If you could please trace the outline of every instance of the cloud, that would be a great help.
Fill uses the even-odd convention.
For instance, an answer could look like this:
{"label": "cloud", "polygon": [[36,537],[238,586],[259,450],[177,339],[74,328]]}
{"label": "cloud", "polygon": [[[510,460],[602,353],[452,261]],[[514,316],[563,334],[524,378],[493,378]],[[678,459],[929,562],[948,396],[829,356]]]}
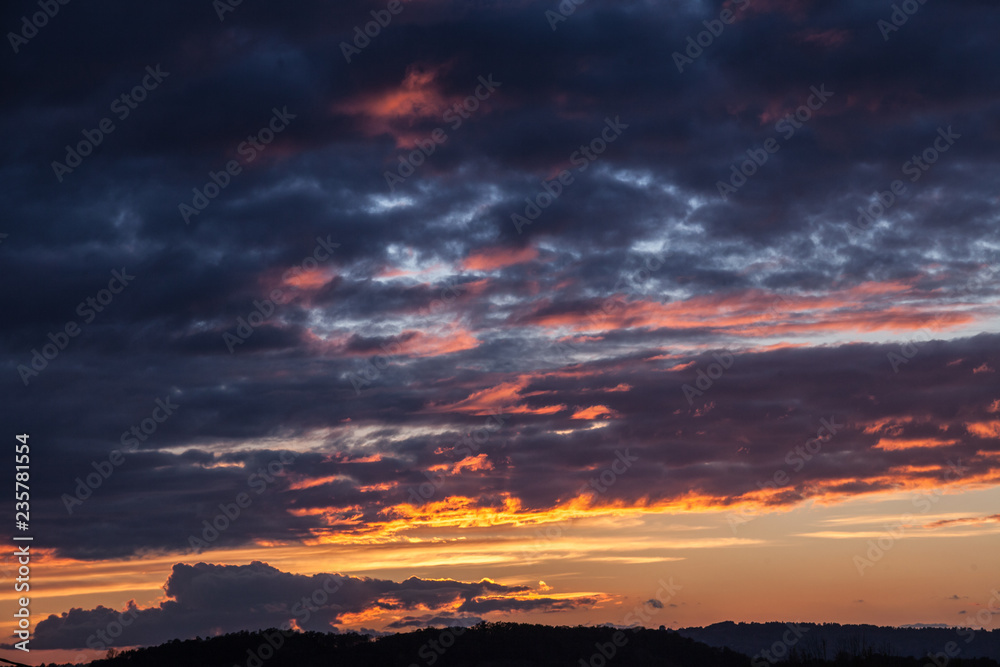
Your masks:
{"label": "cloud", "polygon": [[466,601],[459,607],[459,611],[477,613],[498,612],[525,612],[542,611],[546,612],[565,611],[592,606],[599,600],[589,597],[582,597],[573,599],[537,598],[483,598]]}
{"label": "cloud", "polygon": [[[956,525],[974,525],[987,523],[1000,522],[1000,513],[995,515],[976,517],[966,517],[954,519],[943,519],[928,524],[924,527],[931,529]],[[960,599],[954,596],[949,599]]]}
{"label": "cloud", "polygon": [[[121,612],[101,606],[88,610],[76,608],[58,615],[51,615],[38,623],[32,645],[39,649],[66,649],[90,647],[95,640],[118,646],[162,643],[172,639],[216,635],[240,630],[295,626],[303,630],[332,631],[345,616],[373,610],[445,609],[458,603],[474,606],[481,597],[491,602],[484,606],[491,610],[504,608],[498,596],[515,596],[526,591],[526,587],[501,585],[487,580],[471,583],[448,580],[425,580],[413,577],[400,582],[335,574],[302,575],[279,571],[263,562],[255,561],[247,565],[176,564],[164,587],[167,599],[156,607],[138,608],[132,602]],[[438,615],[408,616],[395,625],[469,624],[480,619],[446,612]],[[120,634],[96,634],[119,622],[126,627]],[[511,600],[515,607],[523,603],[515,597]]]}
{"label": "cloud", "polygon": [[[182,553],[241,492],[253,500],[208,547],[400,540],[425,527],[512,525],[607,513],[790,508],[807,500],[833,502],[904,489],[993,486],[1000,480],[996,383],[998,323],[995,100],[1000,74],[995,43],[1000,15],[982,2],[930,3],[886,44],[875,27],[886,8],[863,2],[821,3],[757,0],[682,74],[671,57],[713,17],[701,3],[587,2],[553,35],[543,16],[552,3],[412,3],[349,65],[339,48],[372,9],[359,1],[242,7],[220,25],[205,0],[177,0],[168,11],[146,2],[121,7],[112,22],[95,13],[52,21],[15,57],[0,62],[10,93],[0,101],[4,137],[0,281],[8,285],[0,328],[3,403],[46,449],[46,473],[32,480],[33,519],[58,557],[92,560]],[[179,212],[270,119],[276,107],[296,117],[186,225]],[[90,490],[84,481],[123,447],[122,437],[168,395],[182,407]],[[178,596],[142,614],[133,632],[155,641],[154,617],[186,634],[184,568],[170,578]],[[453,597],[471,612],[569,608],[578,602],[546,598]],[[117,126],[60,182],[51,168],[106,116]],[[158,62],[170,76],[124,119],[109,107]],[[384,177],[440,126],[447,135],[413,175],[390,191]],[[723,200],[719,187],[771,138],[782,144],[736,193]],[[623,442],[638,461],[600,496],[580,491],[612,464]],[[124,266],[136,281],[91,317],[77,311]],[[482,75],[504,85],[457,126],[444,113],[473,94]],[[42,623],[75,637],[114,612],[96,607]],[[834,93],[813,118],[796,128],[781,121],[808,101],[817,85]],[[903,171],[949,128],[960,136],[927,170]],[[629,127],[594,160],[584,158],[612,117]],[[260,609],[220,615],[225,628],[289,615]],[[71,321],[81,329],[52,360],[40,355]],[[291,451],[297,459],[256,494],[270,461]],[[329,260],[310,269],[317,237],[341,244]],[[554,198],[519,232],[510,219],[546,198]],[[443,485],[422,505],[409,492],[439,475]],[[232,351],[223,340],[259,317],[263,321]],[[829,440],[816,440],[823,418],[843,425]],[[546,192],[563,169],[573,177],[556,198]],[[887,207],[879,202],[897,179],[906,189]],[[209,621],[194,614],[189,629],[203,633]],[[726,353],[735,361],[724,372],[712,365]],[[69,514],[66,498],[89,496]],[[382,600],[377,586],[358,600]],[[499,409],[504,423],[485,426]]]}
{"label": "cloud", "polygon": [[[520,521],[544,521],[562,511],[581,516],[622,509],[672,511],[681,508],[789,508],[811,497],[830,501],[898,490],[990,485],[1000,476],[995,439],[982,437],[976,425],[994,422],[995,387],[950,361],[959,358],[998,362],[996,334],[920,344],[918,353],[895,374],[887,356],[900,351],[899,343],[733,350],[733,364],[689,405],[683,386],[698,387],[699,373],[715,364],[717,352],[675,353],[666,358],[652,339],[636,338],[595,358],[532,368],[550,349],[528,339],[518,357],[506,357],[501,343],[452,353],[456,367],[441,366],[434,358],[413,357],[388,364],[359,400],[346,376],[363,363],[358,357],[324,361],[299,352],[277,361],[181,356],[125,389],[114,371],[80,378],[70,366],[50,368],[52,388],[44,408],[22,395],[12,394],[11,406],[59,457],[39,483],[36,524],[48,534],[58,555],[86,559],[184,551],[241,491],[253,501],[208,548],[322,539],[339,543],[398,538],[423,526],[513,524]],[[171,400],[182,406],[69,516],[64,501],[112,450],[122,448],[116,436],[149,415],[164,387],[178,387]],[[592,479],[617,461],[623,444],[637,461],[600,497],[582,493]],[[441,485],[427,504],[414,504],[410,490],[443,473]],[[298,453],[263,489],[260,476],[283,452]],[[823,419],[838,425],[836,434],[816,446]],[[931,400],[922,386],[955,388]],[[964,466],[959,476],[949,467],[948,460]]]}

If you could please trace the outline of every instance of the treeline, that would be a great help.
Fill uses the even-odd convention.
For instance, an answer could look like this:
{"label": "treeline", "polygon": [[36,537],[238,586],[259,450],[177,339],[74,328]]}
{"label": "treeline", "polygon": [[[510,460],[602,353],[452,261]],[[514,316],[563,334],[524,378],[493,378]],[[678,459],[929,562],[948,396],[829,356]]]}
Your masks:
{"label": "treeline", "polygon": [[92,667],[362,667],[582,667],[613,667],[617,665],[670,665],[674,667],[750,667],[747,657],[726,649],[713,648],[672,632],[642,629],[637,632],[606,627],[567,627],[485,622],[469,628],[427,629],[375,638],[353,633],[324,633],[312,632],[287,634],[275,629],[258,632],[240,632],[216,637],[182,641],[176,640],[159,646],[126,651],[107,659],[91,662]]}
{"label": "treeline", "polygon": [[[952,665],[955,659],[989,658],[1000,661],[1000,630],[972,630],[968,628],[900,627],[849,624],[781,623],[736,623],[727,621],[703,627],[684,628],[677,630],[681,635],[717,647],[726,647],[752,657],[759,656],[772,665],[770,658],[779,661],[795,655],[800,658],[831,660],[842,653],[851,656],[881,655],[917,658],[930,665],[946,661]],[[933,662],[927,655],[936,657]]]}
{"label": "treeline", "polygon": [[[536,667],[759,667],[778,665],[857,667],[924,667],[931,662],[925,659],[880,654],[870,646],[863,647],[858,655],[842,651],[831,660],[822,660],[794,649],[780,660],[742,654],[723,647],[713,647],[669,630],[621,630],[611,627],[570,627],[484,622],[470,628],[427,629],[375,638],[355,633],[290,633],[275,629],[255,632],[238,632],[217,637],[172,641],[159,646],[120,652],[112,650],[107,658],[89,663],[93,667]],[[1000,667],[998,663],[989,659],[951,659],[947,660],[947,667]]]}

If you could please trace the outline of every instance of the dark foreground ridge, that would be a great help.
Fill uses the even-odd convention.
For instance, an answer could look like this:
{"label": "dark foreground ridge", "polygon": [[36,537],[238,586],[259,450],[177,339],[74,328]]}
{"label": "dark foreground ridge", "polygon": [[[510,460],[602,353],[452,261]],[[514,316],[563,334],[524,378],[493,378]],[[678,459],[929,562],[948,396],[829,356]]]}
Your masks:
{"label": "dark foreground ridge", "polygon": [[923,658],[923,663],[932,667],[944,667],[944,663],[953,664],[956,658],[972,659],[985,657],[1000,662],[1000,630],[973,630],[969,628],[935,627],[891,627],[853,624],[845,625],[830,623],[736,623],[728,621],[704,627],[683,628],[678,630],[681,635],[715,647],[726,647],[770,664],[769,659],[786,660],[793,652],[799,656],[832,659],[841,653],[860,655],[875,653],[904,657]]}
{"label": "dark foreground ridge", "polygon": [[[612,627],[560,627],[506,623],[481,623],[470,628],[428,629],[376,638],[354,633],[287,633],[277,629],[255,632],[240,632],[212,638],[169,642],[159,646],[128,651],[89,664],[95,667],[427,667],[639,667],[763,667],[767,665],[824,665],[906,667],[933,665],[928,659],[877,655],[868,650],[862,656],[842,653],[830,662],[795,654],[785,661],[774,663],[723,648],[710,646],[665,629],[620,630]],[[948,667],[1000,667],[1000,663],[984,658],[974,660],[955,658],[947,660]]]}

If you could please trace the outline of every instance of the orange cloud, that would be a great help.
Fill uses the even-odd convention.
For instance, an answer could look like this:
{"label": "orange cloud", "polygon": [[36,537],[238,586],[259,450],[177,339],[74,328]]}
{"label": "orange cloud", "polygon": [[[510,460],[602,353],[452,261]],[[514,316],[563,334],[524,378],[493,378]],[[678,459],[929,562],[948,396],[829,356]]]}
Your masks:
{"label": "orange cloud", "polygon": [[900,282],[870,282],[827,294],[782,296],[762,290],[747,290],[735,293],[703,295],[668,303],[641,300],[629,301],[618,295],[594,303],[594,307],[583,312],[545,312],[550,303],[540,304],[533,313],[521,317],[520,323],[546,327],[569,327],[577,331],[588,332],[641,328],[670,328],[681,329],[709,327],[739,335],[758,338],[848,330],[865,332],[882,331],[906,332],[922,329],[941,330],[974,322],[977,314],[967,311],[957,311],[913,305],[897,305],[903,300],[915,301],[911,286]]}
{"label": "orange cloud", "polygon": [[895,451],[918,448],[924,448],[945,447],[957,444],[958,440],[937,440],[932,438],[916,439],[893,439],[881,438],[873,448],[882,449],[886,451]]}
{"label": "orange cloud", "polygon": [[327,270],[317,268],[310,271],[303,271],[285,280],[283,284],[303,289],[315,289],[324,286],[331,278]]}
{"label": "orange cloud", "polygon": [[551,405],[534,408],[527,406],[523,401],[528,397],[521,393],[533,377],[527,374],[519,376],[514,380],[473,392],[467,398],[453,403],[432,405],[425,410],[436,413],[449,412],[460,412],[477,415],[489,415],[494,414],[496,410],[502,407],[504,414],[525,414],[544,415],[553,414],[566,409],[566,405]]}
{"label": "orange cloud", "polygon": [[397,147],[412,147],[418,139],[426,138],[426,132],[416,132],[410,129],[414,122],[424,119],[439,117],[448,102],[438,89],[435,81],[440,69],[423,66],[410,66],[401,84],[397,87],[383,90],[351,99],[333,106],[334,112],[361,117],[363,131],[370,137],[388,133],[396,138]]}
{"label": "orange cloud", "polygon": [[[503,383],[471,393],[468,397],[455,403],[434,405],[427,410],[431,412],[464,412],[477,415],[492,415],[497,408],[521,401],[520,391],[527,385],[527,380],[522,377],[515,381]],[[509,407],[505,412],[510,412]]]}
{"label": "orange cloud", "polygon": [[966,428],[971,434],[984,439],[1000,439],[1000,421],[986,421],[982,422],[974,422],[966,424]]}
{"label": "orange cloud", "polygon": [[533,260],[539,255],[536,248],[529,246],[521,249],[507,248],[494,248],[482,250],[472,254],[464,260],[462,267],[467,270],[476,271],[490,271],[505,267],[522,263]]}
{"label": "orange cloud", "polygon": [[578,411],[573,414],[571,418],[574,419],[583,419],[588,420],[595,419],[603,415],[612,416],[616,414],[615,412],[603,405],[596,405]]}
{"label": "orange cloud", "polygon": [[[802,502],[803,497],[787,488],[763,488],[732,499],[693,490],[681,496],[654,500],[647,497],[632,501],[585,494],[562,500],[548,508],[528,508],[516,497],[506,492],[501,493],[499,504],[493,495],[487,504],[474,497],[452,496],[417,506],[405,503],[382,509],[383,521],[343,525],[317,536],[321,543],[356,544],[398,541],[405,533],[422,528],[482,528],[500,526],[524,526],[588,517],[626,517],[647,514],[734,511],[770,511],[790,508]],[[976,475],[968,474],[956,481],[942,482],[939,475],[946,470],[939,467],[912,468],[902,465],[888,474],[862,478],[851,477],[814,482],[805,490],[809,500],[822,504],[831,504],[865,495],[906,491],[939,493],[943,486],[963,489],[993,486],[999,481],[996,470]]]}
{"label": "orange cloud", "polygon": [[[791,509],[806,500],[828,506],[849,499],[886,493],[917,492],[934,493],[992,487],[1000,483],[1000,472],[994,467],[980,473],[966,472],[956,479],[949,478],[950,467],[899,465],[884,473],[865,477],[854,476],[812,481],[805,487],[762,488],[735,497],[708,493],[696,488],[678,496],[655,498],[647,496],[631,500],[580,492],[569,497],[560,498],[548,507],[528,507],[511,492],[489,493],[487,497],[450,496],[419,505],[406,502],[383,507],[374,518],[358,506],[338,508],[298,508],[290,511],[295,515],[321,517],[327,525],[314,529],[309,543],[352,545],[397,543],[414,540],[413,534],[425,530],[490,528],[500,526],[525,526],[583,518],[609,518],[635,517],[648,514],[735,511],[770,511]],[[466,458],[452,469],[456,472],[474,473],[492,470],[484,455]],[[987,459],[978,455],[966,463],[970,466]]]}
{"label": "orange cloud", "polygon": [[865,434],[873,434],[883,430],[889,435],[894,436],[898,436],[902,434],[903,425],[913,421],[913,416],[904,416],[900,417],[889,417],[866,423],[862,429]]}
{"label": "orange cloud", "polygon": [[457,474],[464,470],[469,470],[474,472],[492,470],[494,469],[494,465],[488,459],[487,454],[480,454],[474,457],[469,456],[455,464],[451,471],[452,474]]}
{"label": "orange cloud", "polygon": [[[433,357],[476,348],[479,344],[479,340],[467,330],[454,326],[445,328],[434,334],[411,330],[406,330],[395,336],[393,340],[385,344],[384,349],[393,356],[418,357]],[[382,354],[383,348],[350,349],[352,337],[347,335],[332,336],[324,338],[310,329],[305,331],[304,338],[312,345],[329,355],[364,357]]]}
{"label": "orange cloud", "polygon": [[561,404],[534,408],[530,408],[526,406],[515,406],[507,411],[513,414],[524,414],[547,415],[556,413],[566,409],[566,405]]}
{"label": "orange cloud", "polygon": [[410,334],[414,334],[401,343],[402,353],[414,357],[432,357],[476,348],[479,344],[479,340],[467,330],[456,328],[447,334],[437,335],[406,331],[400,337],[404,337]]}
{"label": "orange cloud", "polygon": [[935,528],[956,525],[980,524],[994,522],[1000,522],[1000,514],[981,517],[971,517],[956,519],[945,519],[926,524],[924,528]]}

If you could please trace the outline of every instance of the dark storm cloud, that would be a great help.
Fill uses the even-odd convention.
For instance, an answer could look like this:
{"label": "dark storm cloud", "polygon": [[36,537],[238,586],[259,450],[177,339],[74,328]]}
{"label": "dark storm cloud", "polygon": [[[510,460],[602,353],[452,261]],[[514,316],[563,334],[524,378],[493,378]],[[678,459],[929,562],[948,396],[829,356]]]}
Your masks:
{"label": "dark storm cloud", "polygon": [[[990,373],[973,373],[975,368],[1000,366],[994,335],[950,342],[917,343],[919,352],[894,374],[888,355],[901,353],[899,344],[736,353],[730,368],[689,405],[683,387],[699,388],[698,371],[717,362],[712,354],[693,357],[692,367],[668,371],[672,364],[634,357],[580,364],[547,374],[512,373],[454,373],[431,362],[407,362],[406,383],[373,386],[358,400],[347,383],[314,382],[309,364],[288,360],[281,365],[303,369],[283,379],[272,378],[269,366],[258,367],[260,381],[248,376],[231,387],[188,386],[176,415],[150,438],[150,447],[183,447],[183,454],[138,448],[69,516],[62,494],[74,495],[78,479],[96,472],[90,460],[105,461],[113,442],[49,440],[75,453],[60,462],[44,461],[39,484],[49,498],[39,504],[38,524],[61,555],[90,559],[145,552],[184,551],[241,491],[253,501],[208,547],[232,546],[260,540],[294,541],[328,532],[360,535],[400,516],[393,506],[413,502],[412,490],[436,477],[442,485],[431,500],[467,495],[480,508],[496,507],[501,491],[521,501],[526,509],[542,510],[587,488],[596,502],[666,502],[694,491],[726,504],[771,483],[777,471],[788,475],[773,502],[794,503],[815,494],[884,491],[896,484],[942,484],[948,481],[949,460],[966,467],[965,481],[996,476],[995,460],[980,453],[994,451],[997,395]],[[521,383],[520,393],[496,399],[495,407],[506,412],[501,427],[485,431],[486,417],[458,412],[428,413],[426,408],[506,383]],[[278,437],[290,443],[313,429],[338,429],[281,469],[266,486],[260,477],[282,452],[240,449],[240,443]],[[477,452],[486,456],[487,468],[452,472],[474,432],[487,435]],[[611,411],[605,428],[590,432],[574,414],[596,404]],[[836,433],[811,454],[793,453],[816,437],[824,419],[839,426]],[[602,471],[623,469],[617,460],[625,452],[639,461],[598,494]],[[76,429],[108,430],[114,415],[78,415]],[[885,442],[931,439],[940,446],[899,450],[885,449]],[[120,411],[127,426],[154,406],[135,399],[138,409]],[[360,441],[342,423],[346,415],[368,434]],[[433,427],[435,435],[413,434],[408,429]],[[143,502],[150,489],[157,489],[155,502]],[[570,438],[554,432],[577,429]],[[233,452],[211,453],[223,444]],[[521,405],[539,414],[514,411]],[[257,365],[243,365],[245,375]]]}
{"label": "dark storm cloud", "polygon": [[[861,493],[891,486],[890,472],[962,459],[973,477],[994,474],[988,458],[993,376],[975,367],[998,368],[995,335],[922,344],[918,355],[895,373],[886,356],[900,345],[838,345],[839,338],[897,322],[908,332],[949,307],[974,309],[974,323],[989,322],[997,295],[991,276],[996,260],[997,55],[992,45],[1000,19],[986,2],[927,3],[886,41],[876,25],[892,6],[859,2],[757,2],[680,73],[673,56],[722,9],[717,3],[605,3],[590,0],[553,31],[544,16],[553,3],[411,3],[348,65],[339,45],[370,17],[366,2],[296,4],[296,8],[243,5],[219,22],[211,3],[66,5],[38,35],[0,61],[10,92],[0,103],[0,122],[10,139],[0,169],[6,235],[1,246],[3,399],[22,428],[51,453],[35,465],[38,523],[60,555],[87,559],[181,550],[281,451],[303,452],[210,547],[301,539],[325,531],[362,532],[385,521],[431,473],[445,480],[433,501],[460,495],[494,508],[504,493],[537,510],[572,496],[627,449],[641,460],[594,501],[666,502],[692,490],[731,503],[784,469],[786,453],[815,436],[820,419],[836,417],[846,424],[772,502],[789,502],[821,492]],[[823,318],[793,312],[774,337],[809,345],[807,333],[830,332],[829,346],[746,353],[692,406],[681,389],[714,360],[689,346],[740,347],[736,327],[708,311],[760,298],[754,289],[803,296],[891,281],[906,284],[905,303],[833,297]],[[181,406],[69,515],[64,500],[167,395]],[[455,443],[482,426],[486,415],[458,406],[480,392],[506,386],[490,403],[510,409],[505,425],[482,446],[479,468],[433,473],[431,466],[454,466]],[[117,127],[60,182],[50,166],[106,117]],[[449,137],[392,193],[383,176],[440,126]],[[520,235],[510,221],[563,168],[575,179]],[[782,146],[726,201],[715,185],[771,137]],[[231,159],[243,168],[188,225],[179,212]],[[137,278],[88,323],[76,309],[123,267]],[[72,320],[82,329],[25,387],[19,370]],[[287,296],[231,354],[223,340],[277,287]],[[908,186],[872,229],[852,234],[848,227],[896,178]],[[961,137],[915,182],[902,169],[949,126]],[[169,75],[121,119],[110,105],[159,64]],[[444,117],[489,74],[502,84],[455,129]],[[285,107],[295,118],[250,162],[239,148]],[[777,124],[823,86],[834,94],[789,136]],[[341,245],[297,286],[280,278],[291,267],[304,267],[320,237]],[[595,161],[579,163],[580,149],[600,136],[608,117],[628,125]],[[17,2],[0,9],[0,25],[13,31],[36,5]],[[588,422],[573,416],[596,406],[607,407],[606,428],[565,433]],[[935,438],[951,445],[889,450],[878,441]],[[699,298],[710,307],[687,314],[656,310]],[[912,471],[897,479],[910,482],[936,473]],[[660,267],[641,274],[652,256]]]}
{"label": "dark storm cloud", "polygon": [[[93,647],[95,642],[118,646],[162,643],[171,639],[210,636],[247,629],[287,628],[293,620],[300,629],[328,631],[341,622],[341,617],[373,608],[411,610],[418,608],[442,608],[459,601],[472,602],[480,596],[513,595],[528,590],[521,586],[506,586],[486,581],[476,583],[412,578],[399,582],[334,574],[301,575],[283,572],[262,562],[255,561],[247,565],[176,564],[164,587],[168,599],[155,607],[138,608],[131,602],[123,612],[101,606],[88,610],[76,608],[57,616],[53,614],[38,623],[33,640],[38,649]],[[471,617],[446,614],[429,620],[440,623],[446,619],[465,624]],[[109,625],[123,623],[125,628],[117,627],[108,634]]]}

